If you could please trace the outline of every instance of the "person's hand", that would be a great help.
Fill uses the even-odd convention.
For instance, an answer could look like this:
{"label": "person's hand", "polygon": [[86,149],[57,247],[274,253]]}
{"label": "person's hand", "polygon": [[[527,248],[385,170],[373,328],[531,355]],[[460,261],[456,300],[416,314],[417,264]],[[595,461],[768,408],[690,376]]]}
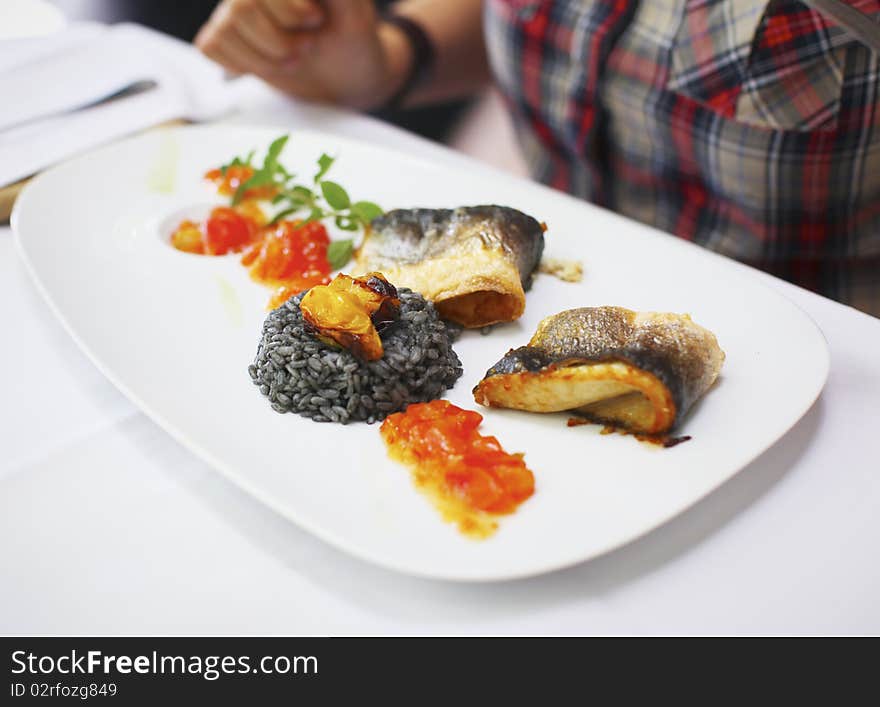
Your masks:
{"label": "person's hand", "polygon": [[341,104],[362,109],[375,108],[391,97],[404,80],[409,49],[405,41],[392,28],[379,22],[373,0],[223,0],[197,35],[194,43],[207,56],[234,73],[255,75],[288,94],[309,100]]}

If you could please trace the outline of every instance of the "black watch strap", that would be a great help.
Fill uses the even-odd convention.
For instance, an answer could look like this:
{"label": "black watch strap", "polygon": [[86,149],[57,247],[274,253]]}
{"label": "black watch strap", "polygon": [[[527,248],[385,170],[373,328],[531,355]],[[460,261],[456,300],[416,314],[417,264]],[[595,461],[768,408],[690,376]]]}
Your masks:
{"label": "black watch strap", "polygon": [[430,72],[433,67],[435,56],[435,51],[432,40],[418,22],[401,15],[390,14],[384,17],[384,21],[400,29],[408,39],[413,51],[413,60],[408,74],[402,85],[397,91],[383,106],[383,110],[394,109],[399,109],[412,90],[422,82]]}

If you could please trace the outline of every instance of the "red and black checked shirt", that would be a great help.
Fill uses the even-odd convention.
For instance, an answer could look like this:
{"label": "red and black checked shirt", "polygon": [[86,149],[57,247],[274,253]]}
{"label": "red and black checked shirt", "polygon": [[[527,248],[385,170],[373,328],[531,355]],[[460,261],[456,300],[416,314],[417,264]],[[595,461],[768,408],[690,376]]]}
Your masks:
{"label": "red and black checked shirt", "polygon": [[[537,179],[880,316],[880,58],[830,19],[794,0],[488,0],[486,8],[487,43],[494,71],[516,117],[521,137]],[[880,0],[849,0],[861,12],[880,20]]]}

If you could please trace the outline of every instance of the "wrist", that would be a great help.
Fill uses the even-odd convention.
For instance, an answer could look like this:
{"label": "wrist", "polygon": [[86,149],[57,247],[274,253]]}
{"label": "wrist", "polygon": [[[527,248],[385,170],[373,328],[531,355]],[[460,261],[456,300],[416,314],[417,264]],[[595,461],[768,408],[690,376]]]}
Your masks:
{"label": "wrist", "polygon": [[384,79],[376,94],[374,103],[376,108],[382,108],[404,88],[412,74],[416,57],[412,43],[404,31],[398,26],[384,20],[379,23],[378,33],[384,69]]}
{"label": "wrist", "polygon": [[381,107],[386,110],[394,110],[403,107],[412,97],[414,92],[423,86],[435,66],[435,44],[420,22],[404,15],[390,14],[384,21],[383,26],[387,27],[392,41],[405,44],[408,49],[405,53],[406,59],[405,64],[401,59],[404,55],[403,51],[397,47],[393,55],[399,62],[394,68],[394,79],[391,83],[396,84],[396,90],[386,97]]}

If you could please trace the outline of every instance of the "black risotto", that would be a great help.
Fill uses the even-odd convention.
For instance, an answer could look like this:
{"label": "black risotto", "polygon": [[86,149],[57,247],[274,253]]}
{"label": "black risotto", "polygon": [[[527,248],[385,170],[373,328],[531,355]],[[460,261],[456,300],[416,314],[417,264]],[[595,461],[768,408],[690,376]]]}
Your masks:
{"label": "black risotto", "polygon": [[293,412],[320,422],[347,423],[351,421],[375,422],[416,402],[425,402],[442,397],[462,374],[462,365],[451,344],[461,330],[454,325],[448,325],[440,319],[434,307],[419,294],[405,288],[399,288],[400,319],[380,335],[385,353],[381,359],[369,362],[361,361],[347,350],[323,343],[307,331],[299,306],[305,292],[295,296],[267,316],[254,363],[248,369],[253,382],[269,400],[273,409],[279,412]]}

